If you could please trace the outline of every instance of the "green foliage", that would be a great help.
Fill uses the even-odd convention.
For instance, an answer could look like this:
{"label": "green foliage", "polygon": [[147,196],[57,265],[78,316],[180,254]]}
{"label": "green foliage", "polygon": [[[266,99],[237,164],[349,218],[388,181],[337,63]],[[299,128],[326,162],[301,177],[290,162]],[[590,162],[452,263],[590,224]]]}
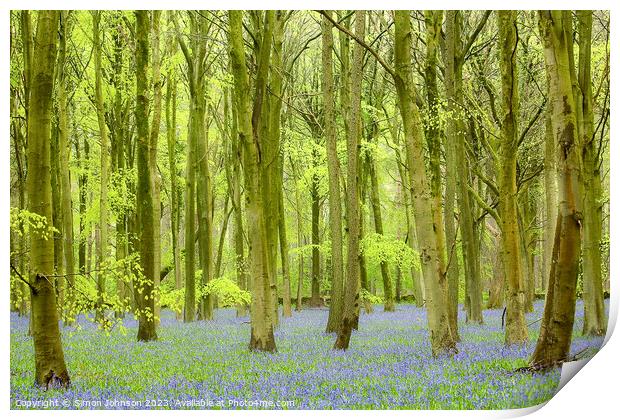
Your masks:
{"label": "green foliage", "polygon": [[212,279],[208,284],[198,288],[197,293],[197,299],[201,299],[205,296],[210,295],[217,297],[218,305],[222,307],[249,306],[251,302],[251,296],[250,292],[243,290],[233,281],[224,276],[216,279]]}
{"label": "green foliage", "polygon": [[365,289],[361,289],[360,293],[360,297],[362,301],[372,305],[377,304],[383,304],[385,300],[381,297],[374,295]]}
{"label": "green foliage", "polygon": [[131,186],[136,184],[137,171],[134,167],[130,169],[124,169],[113,172],[110,177],[110,185],[108,191],[108,203],[113,215],[119,217],[130,213],[134,210],[136,201],[135,194],[132,190]]}
{"label": "green foliage", "polygon": [[[218,302],[219,307],[249,306],[251,302],[251,293],[240,288],[235,282],[224,276],[219,278],[213,279],[207,284],[197,286],[196,291],[196,300],[199,301],[205,297],[210,295],[216,297]],[[172,284],[166,283],[157,288],[156,295],[158,303],[162,307],[166,307],[176,312],[181,312],[183,308],[185,296],[185,289],[175,289]],[[197,269],[196,274],[196,278],[200,278],[202,271]]]}
{"label": "green foliage", "polygon": [[419,254],[403,241],[389,236],[376,233],[370,233],[365,236],[360,243],[362,251],[368,262],[372,264],[378,264],[385,262],[391,265],[400,267],[402,269],[406,269],[413,268],[420,271]]}
{"label": "green foliage", "polygon": [[48,223],[46,217],[29,211],[27,210],[14,207],[10,207],[10,230],[21,236],[28,235],[28,234],[37,235],[46,240],[52,237],[56,233],[60,233],[52,224]]}

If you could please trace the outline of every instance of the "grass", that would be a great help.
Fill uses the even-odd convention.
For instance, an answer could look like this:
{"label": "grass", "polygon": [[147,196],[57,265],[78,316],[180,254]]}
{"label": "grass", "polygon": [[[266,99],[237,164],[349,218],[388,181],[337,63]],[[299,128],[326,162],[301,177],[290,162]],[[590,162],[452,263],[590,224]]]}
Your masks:
{"label": "grass", "polygon": [[[353,333],[349,351],[332,351],[334,336],[324,333],[328,310],[305,310],[288,319],[283,319],[275,334],[278,352],[274,354],[251,353],[248,349],[250,327],[248,318],[237,318],[231,309],[216,310],[215,321],[186,324],[177,322],[172,312],[163,310],[158,342],[135,343],[137,328],[135,320],[126,320],[126,334],[116,328],[108,336],[81,316],[77,327],[62,327],[62,336],[66,360],[72,381],[70,389],[44,391],[33,386],[34,364],[31,338],[27,335],[28,320],[11,313],[11,408],[18,408],[93,408],[276,408],[317,409],[340,408],[379,409],[499,409],[527,407],[545,402],[553,396],[559,381],[560,369],[543,373],[514,373],[515,369],[526,364],[535,344],[544,302],[538,301],[528,319],[531,341],[525,346],[504,348],[501,321],[502,310],[484,310],[484,325],[460,324],[461,341],[458,354],[450,358],[432,359],[427,335],[425,310],[411,305],[398,305],[395,313],[384,313],[379,305],[374,313],[361,315],[359,331]],[[598,350],[603,339],[580,336],[583,318],[583,304],[578,302],[572,355],[586,348]]]}

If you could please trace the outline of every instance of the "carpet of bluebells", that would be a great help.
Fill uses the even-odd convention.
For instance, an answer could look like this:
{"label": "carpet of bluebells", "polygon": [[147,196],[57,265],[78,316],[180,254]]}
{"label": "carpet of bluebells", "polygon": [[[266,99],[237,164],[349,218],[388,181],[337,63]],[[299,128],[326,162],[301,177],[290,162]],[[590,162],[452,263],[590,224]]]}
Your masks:
{"label": "carpet of bluebells", "polygon": [[[248,349],[250,327],[248,318],[237,318],[233,309],[217,309],[214,321],[185,324],[176,320],[172,312],[162,311],[158,342],[140,343],[135,341],[136,321],[125,320],[126,333],[117,328],[107,335],[85,318],[78,320],[79,327],[62,327],[62,336],[66,360],[72,381],[70,389],[44,391],[33,386],[34,367],[32,342],[28,334],[28,320],[11,313],[11,408],[18,408],[263,408],[327,409],[334,408],[379,409],[498,409],[527,407],[545,402],[553,396],[559,381],[560,369],[542,373],[515,373],[515,369],[526,365],[534,347],[544,302],[537,301],[534,312],[527,314],[530,341],[526,346],[507,348],[503,347],[502,310],[485,310],[483,326],[460,323],[461,342],[456,356],[432,359],[427,335],[425,310],[408,304],[398,305],[396,312],[384,313],[379,305],[372,314],[362,314],[358,331],[353,334],[349,351],[332,351],[334,336],[324,332],[328,311],[319,309],[294,312],[292,318],[282,320],[275,334],[278,352],[274,354],[251,353]],[[594,353],[602,345],[602,339],[582,337],[583,304],[578,302],[571,354]]]}

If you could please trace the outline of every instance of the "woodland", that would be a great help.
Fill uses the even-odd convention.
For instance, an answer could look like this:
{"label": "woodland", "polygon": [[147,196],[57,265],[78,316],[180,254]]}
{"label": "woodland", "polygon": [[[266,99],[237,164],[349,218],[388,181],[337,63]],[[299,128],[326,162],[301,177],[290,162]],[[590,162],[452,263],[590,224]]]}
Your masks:
{"label": "woodland", "polygon": [[[546,402],[555,392],[562,363],[594,355],[607,332],[609,282],[610,11],[470,11],[100,10],[10,11],[10,354],[11,408],[518,408]],[[69,401],[67,407],[50,404],[52,396]]]}

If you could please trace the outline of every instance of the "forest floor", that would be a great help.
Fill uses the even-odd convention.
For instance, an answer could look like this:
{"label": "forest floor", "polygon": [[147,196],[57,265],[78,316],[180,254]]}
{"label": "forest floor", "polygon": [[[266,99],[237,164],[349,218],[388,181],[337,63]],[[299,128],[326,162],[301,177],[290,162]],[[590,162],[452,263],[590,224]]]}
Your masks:
{"label": "forest floor", "polygon": [[[503,346],[504,335],[501,324],[502,310],[484,310],[484,325],[465,324],[461,319],[459,351],[455,357],[432,359],[427,335],[425,310],[408,304],[398,305],[395,313],[384,313],[380,305],[370,314],[362,314],[358,331],[353,334],[349,351],[332,351],[334,335],[324,333],[328,312],[322,309],[295,311],[292,318],[282,320],[275,334],[278,352],[274,354],[251,353],[248,349],[250,327],[248,318],[237,318],[233,309],[216,310],[214,321],[185,324],[176,320],[172,312],[163,310],[158,341],[144,344],[135,342],[136,323],[133,319],[125,321],[126,330],[117,327],[108,334],[98,331],[94,323],[82,318],[77,327],[62,327],[65,356],[72,382],[70,389],[45,392],[33,387],[34,366],[32,340],[27,334],[28,320],[11,313],[11,408],[18,408],[92,408],[274,408],[315,409],[338,408],[381,409],[403,408],[420,409],[501,409],[526,407],[546,402],[554,395],[560,378],[559,368],[542,374],[514,373],[515,369],[526,365],[534,347],[544,303],[537,300],[534,312],[527,314],[530,341],[526,346],[507,348]],[[578,303],[571,354],[584,354],[584,349],[598,350],[604,338],[587,338],[580,335],[583,319],[583,304]]]}

